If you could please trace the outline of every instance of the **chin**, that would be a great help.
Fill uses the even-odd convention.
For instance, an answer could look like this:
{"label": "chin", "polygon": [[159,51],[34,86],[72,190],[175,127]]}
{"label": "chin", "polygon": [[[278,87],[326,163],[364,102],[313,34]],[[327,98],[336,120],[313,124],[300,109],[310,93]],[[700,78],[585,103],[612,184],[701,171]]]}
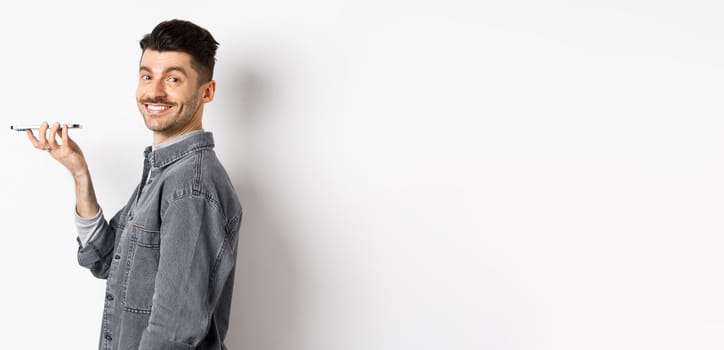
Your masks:
{"label": "chin", "polygon": [[162,124],[157,121],[148,118],[144,118],[144,121],[146,126],[149,130],[156,131],[163,131],[167,126]]}

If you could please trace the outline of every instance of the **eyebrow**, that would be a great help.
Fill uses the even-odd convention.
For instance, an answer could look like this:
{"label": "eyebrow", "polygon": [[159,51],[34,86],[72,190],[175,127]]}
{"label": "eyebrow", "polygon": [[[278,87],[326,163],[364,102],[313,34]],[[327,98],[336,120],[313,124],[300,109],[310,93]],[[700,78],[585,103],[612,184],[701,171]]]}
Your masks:
{"label": "eyebrow", "polygon": [[[171,72],[175,71],[179,72],[185,76],[189,76],[188,75],[186,71],[183,67],[177,66],[167,67],[163,72],[163,74],[167,74]],[[151,72],[153,71],[149,68],[145,66],[140,66],[139,71],[144,71]]]}

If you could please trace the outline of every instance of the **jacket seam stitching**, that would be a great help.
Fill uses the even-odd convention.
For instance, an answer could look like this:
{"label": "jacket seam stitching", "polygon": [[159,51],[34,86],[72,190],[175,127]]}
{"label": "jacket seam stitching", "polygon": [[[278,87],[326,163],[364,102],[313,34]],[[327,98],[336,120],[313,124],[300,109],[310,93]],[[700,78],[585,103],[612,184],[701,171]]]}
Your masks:
{"label": "jacket seam stitching", "polygon": [[168,159],[153,165],[158,168],[162,168],[183,158],[194,152],[203,151],[210,148],[213,148],[213,144],[201,144],[201,145],[193,147],[172,157],[168,157]]}

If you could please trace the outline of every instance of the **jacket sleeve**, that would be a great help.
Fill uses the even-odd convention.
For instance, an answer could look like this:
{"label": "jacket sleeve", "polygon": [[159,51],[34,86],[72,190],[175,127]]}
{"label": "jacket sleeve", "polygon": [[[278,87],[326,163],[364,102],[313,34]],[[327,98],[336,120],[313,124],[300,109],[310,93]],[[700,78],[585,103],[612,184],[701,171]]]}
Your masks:
{"label": "jacket sleeve", "polygon": [[113,258],[114,248],[118,226],[123,210],[120,210],[112,219],[110,223],[103,218],[99,224],[100,226],[92,236],[89,242],[84,244],[78,238],[79,249],[77,254],[79,263],[82,266],[88,268],[95,277],[105,279],[108,277],[108,271]]}
{"label": "jacket sleeve", "polygon": [[181,198],[170,204],[163,216],[160,233],[161,242],[158,271],[156,275],[151,313],[147,327],[142,335],[139,350],[186,349],[193,349],[206,335],[225,280],[233,271],[235,253],[229,248],[226,221],[220,209],[205,198],[191,196]]}

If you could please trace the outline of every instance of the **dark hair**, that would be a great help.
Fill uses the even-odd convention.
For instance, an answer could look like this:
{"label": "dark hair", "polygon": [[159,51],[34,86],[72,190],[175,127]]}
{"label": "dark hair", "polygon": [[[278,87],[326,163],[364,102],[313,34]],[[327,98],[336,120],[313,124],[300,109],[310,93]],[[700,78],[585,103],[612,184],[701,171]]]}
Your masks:
{"label": "dark hair", "polygon": [[140,46],[143,52],[147,49],[153,50],[161,52],[166,51],[175,51],[187,53],[192,57],[192,67],[199,73],[199,83],[210,81],[213,77],[213,73],[215,62],[215,55],[219,44],[212,36],[209,31],[191,22],[177,19],[160,22],[152,31],[144,36],[140,41]]}

